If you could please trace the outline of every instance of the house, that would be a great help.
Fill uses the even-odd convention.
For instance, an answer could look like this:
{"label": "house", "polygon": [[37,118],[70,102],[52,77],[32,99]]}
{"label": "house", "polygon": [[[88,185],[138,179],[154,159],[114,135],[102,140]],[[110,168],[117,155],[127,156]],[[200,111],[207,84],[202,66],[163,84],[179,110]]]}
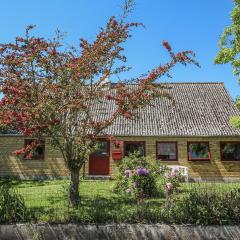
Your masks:
{"label": "house", "polygon": [[[137,109],[138,118],[132,120],[119,117],[112,126],[105,130],[105,135],[115,135],[121,144],[117,145],[103,137],[98,140],[101,147],[97,152],[91,155],[83,171],[85,175],[93,175],[114,176],[118,165],[124,155],[128,155],[132,151],[137,150],[144,155],[149,155],[153,158],[167,165],[182,165],[189,168],[190,178],[194,180],[211,180],[240,181],[240,129],[236,129],[231,126],[229,122],[230,117],[236,115],[240,114],[229,94],[225,88],[223,83],[216,82],[202,83],[165,83],[174,101],[164,98],[159,98],[155,100],[153,106],[149,106],[143,109]],[[68,176],[68,171],[65,166],[60,154],[56,151],[51,150],[49,146],[43,142],[36,150],[33,159],[29,160],[16,158],[12,153],[15,150],[20,148],[30,140],[15,134],[2,134],[0,138],[0,177],[13,176],[24,178],[45,177],[61,177]],[[113,104],[108,104],[107,111],[111,112],[114,107]]]}

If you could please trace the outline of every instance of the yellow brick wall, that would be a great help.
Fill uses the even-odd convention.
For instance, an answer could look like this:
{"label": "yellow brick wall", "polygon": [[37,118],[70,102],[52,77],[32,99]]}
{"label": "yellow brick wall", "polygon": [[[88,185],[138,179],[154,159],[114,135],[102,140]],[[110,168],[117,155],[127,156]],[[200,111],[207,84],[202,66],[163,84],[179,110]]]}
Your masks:
{"label": "yellow brick wall", "polygon": [[23,178],[46,177],[53,177],[68,176],[68,171],[61,156],[58,152],[51,149],[49,145],[46,144],[45,149],[45,160],[24,160],[17,157],[13,153],[14,151],[23,147],[24,145],[24,138],[22,137],[8,136],[10,137],[4,137],[0,136],[0,176],[3,177],[10,176],[14,176]]}
{"label": "yellow brick wall", "polygon": [[[118,137],[119,140],[130,141],[145,141],[146,145],[146,154],[151,156],[156,160],[156,141],[178,141],[178,161],[164,161],[163,164],[170,165],[170,164],[187,166],[191,177],[203,179],[212,178],[219,179],[219,180],[227,178],[240,178],[240,162],[223,162],[220,158],[220,141],[240,141],[240,137],[180,137],[176,138],[170,137]],[[49,145],[46,144],[45,149],[45,160],[23,160],[15,156],[12,152],[23,147],[24,143],[24,138],[22,137],[10,136],[6,137],[0,136],[0,177],[6,176],[31,177],[31,178],[44,176],[51,177],[66,177],[70,175],[65,165],[60,153],[55,150],[52,150]],[[211,161],[187,161],[187,141],[209,141],[211,156]],[[115,161],[110,157],[110,175],[114,177],[117,171],[117,166],[120,161]],[[88,162],[85,165],[85,174],[88,175]],[[112,156],[111,152],[109,156]]]}
{"label": "yellow brick wall", "polygon": [[[178,161],[163,161],[162,163],[166,165],[180,165],[185,166],[189,168],[189,173],[191,178],[202,180],[206,179],[206,180],[210,179],[223,180],[226,178],[239,179],[240,181],[240,162],[232,161],[227,162],[221,161],[220,150],[220,141],[240,141],[240,137],[122,137],[118,140],[129,141],[145,141],[146,149],[146,155],[149,155],[156,159],[156,141],[178,141]],[[188,161],[187,150],[187,141],[207,141],[209,142],[211,157],[211,161]],[[115,175],[119,162],[111,159],[110,165],[111,167],[111,174]]]}

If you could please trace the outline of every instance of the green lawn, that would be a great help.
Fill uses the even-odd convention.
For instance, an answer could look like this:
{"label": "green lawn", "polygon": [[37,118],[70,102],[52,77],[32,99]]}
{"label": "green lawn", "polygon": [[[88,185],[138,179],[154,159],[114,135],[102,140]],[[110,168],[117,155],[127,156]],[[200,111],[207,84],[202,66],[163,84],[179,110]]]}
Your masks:
{"label": "green lawn", "polygon": [[60,180],[55,180],[53,181],[30,181],[14,182],[16,189],[24,198],[27,207],[32,208],[40,221],[69,221],[73,220],[86,223],[96,222],[137,222],[136,213],[141,208],[145,206],[149,208],[150,205],[152,209],[159,208],[164,202],[164,198],[154,198],[146,200],[137,205],[135,200],[128,197],[128,198],[114,193],[113,191],[114,181],[82,181],[80,185],[81,207],[77,210],[70,208],[67,198],[68,181]]}
{"label": "green lawn", "polygon": [[[83,223],[91,223],[96,222],[100,223],[113,222],[157,222],[161,211],[161,207],[165,202],[165,198],[163,195],[156,198],[148,199],[138,202],[131,198],[116,194],[113,191],[114,181],[81,181],[80,185],[81,203],[81,207],[76,210],[70,207],[67,200],[67,191],[69,182],[66,180],[52,180],[50,181],[13,181],[14,188],[23,196],[26,206],[29,207],[36,217],[37,221],[44,222],[58,222],[75,221]],[[209,189],[216,191],[225,191],[236,188],[240,188],[239,182],[234,184],[220,183],[184,183],[181,186],[181,195],[187,194],[192,188],[196,188],[202,191]]]}

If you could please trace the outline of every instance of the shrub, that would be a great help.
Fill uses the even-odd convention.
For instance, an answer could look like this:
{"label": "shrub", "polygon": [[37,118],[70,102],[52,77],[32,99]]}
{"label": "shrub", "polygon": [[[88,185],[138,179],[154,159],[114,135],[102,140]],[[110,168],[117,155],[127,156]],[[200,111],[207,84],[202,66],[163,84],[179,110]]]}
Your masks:
{"label": "shrub", "polygon": [[207,225],[240,224],[240,189],[237,189],[225,192],[219,192],[211,190],[204,190],[194,189],[190,191],[190,193],[185,195],[181,197],[171,199],[165,207],[163,214],[166,223],[175,223],[180,224],[184,223],[193,224]]}
{"label": "shrub", "polygon": [[5,182],[0,185],[0,223],[11,223],[28,221],[31,217],[30,216],[30,212],[25,205],[23,198],[18,194],[16,193],[9,182]]}
{"label": "shrub", "polygon": [[155,170],[160,169],[155,165],[157,164],[154,164],[152,159],[148,157],[145,157],[139,154],[139,152],[133,152],[135,153],[131,153],[130,155],[123,158],[119,166],[118,167],[120,173],[123,173],[125,170],[130,169],[135,169],[140,166],[144,168],[146,168],[150,169],[150,168]]}
{"label": "shrub", "polygon": [[119,166],[119,174],[118,172],[115,188],[114,187],[115,192],[128,194],[137,198],[142,198],[156,196],[158,192],[157,185],[157,179],[159,172],[159,167],[152,163],[152,161],[148,158],[141,156],[136,152],[129,156],[124,158]]}
{"label": "shrub", "polygon": [[173,194],[174,193],[179,193],[180,191],[180,182],[183,182],[184,179],[180,171],[176,170],[174,172],[170,172],[172,171],[168,169],[165,169],[164,178],[164,191],[166,196],[169,196]]}

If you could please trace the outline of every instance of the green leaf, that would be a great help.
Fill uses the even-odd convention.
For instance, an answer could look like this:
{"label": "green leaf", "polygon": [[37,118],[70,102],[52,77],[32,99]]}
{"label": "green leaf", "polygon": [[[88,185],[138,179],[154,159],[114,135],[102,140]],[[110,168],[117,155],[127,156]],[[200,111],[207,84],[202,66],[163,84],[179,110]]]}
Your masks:
{"label": "green leaf", "polygon": [[238,116],[233,116],[230,120],[230,124],[234,127],[236,128],[240,128],[240,117]]}
{"label": "green leaf", "polygon": [[224,64],[229,62],[233,60],[233,53],[232,49],[228,48],[222,48],[219,52],[214,61],[217,64]]}

